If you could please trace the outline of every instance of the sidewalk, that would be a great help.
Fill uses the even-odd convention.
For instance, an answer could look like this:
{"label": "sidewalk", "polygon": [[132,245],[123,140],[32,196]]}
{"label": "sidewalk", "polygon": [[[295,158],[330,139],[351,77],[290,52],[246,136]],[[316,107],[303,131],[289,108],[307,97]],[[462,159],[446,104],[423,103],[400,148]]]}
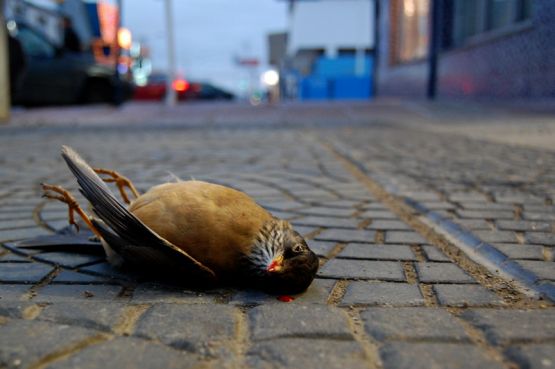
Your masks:
{"label": "sidewalk", "polygon": [[[158,105],[128,105],[117,111],[109,107],[86,107],[15,112],[11,124],[0,128],[1,173],[0,182],[0,367],[15,368],[184,367],[229,368],[547,368],[555,366],[555,309],[548,297],[555,282],[555,165],[553,115],[545,111],[509,113],[500,107],[477,106],[470,110],[452,106],[380,101],[374,104],[316,104],[255,107],[228,104],[180,106],[170,111]],[[289,219],[321,258],[320,274],[308,291],[288,304],[256,291],[213,290],[200,293],[162,285],[117,271],[92,254],[33,253],[15,247],[12,241],[50,232],[67,225],[67,210],[59,204],[41,201],[38,184],[44,181],[76,188],[59,155],[60,144],[70,144],[96,165],[115,168],[134,180],[140,191],[165,180],[168,170],[181,177],[217,182],[243,189],[278,217]],[[547,142],[543,147],[520,134],[515,142],[501,126],[506,124]]]}

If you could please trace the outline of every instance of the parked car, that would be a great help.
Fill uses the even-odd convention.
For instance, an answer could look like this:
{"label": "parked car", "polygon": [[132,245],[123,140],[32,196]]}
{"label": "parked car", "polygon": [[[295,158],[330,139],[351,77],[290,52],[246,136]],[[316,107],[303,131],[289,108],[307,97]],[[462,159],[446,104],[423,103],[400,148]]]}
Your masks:
{"label": "parked car", "polygon": [[[177,97],[179,101],[190,100],[210,100],[221,99],[230,100],[234,98],[233,94],[222,89],[207,83],[194,82],[190,82],[182,78],[178,78],[172,82],[172,88],[176,91]],[[139,100],[163,100],[166,94],[166,82],[167,78],[165,74],[161,73],[154,73],[149,76],[146,86],[135,86],[134,99]]]}
{"label": "parked car", "polygon": [[25,57],[25,67],[22,71],[17,88],[12,94],[12,100],[14,104],[25,105],[50,105],[80,103],[96,103],[100,102],[119,103],[130,97],[132,90],[131,84],[117,75],[112,67],[97,63],[91,53],[85,52],[80,53],[67,51],[57,46],[46,38],[43,34],[27,25],[20,23],[14,26],[13,20],[8,30],[13,38],[18,41]]}

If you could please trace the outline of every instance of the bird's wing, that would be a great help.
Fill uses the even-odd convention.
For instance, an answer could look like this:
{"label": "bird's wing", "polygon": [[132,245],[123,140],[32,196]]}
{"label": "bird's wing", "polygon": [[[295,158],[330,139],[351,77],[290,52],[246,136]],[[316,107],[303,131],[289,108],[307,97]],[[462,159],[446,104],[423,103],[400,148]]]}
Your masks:
{"label": "bird's wing", "polygon": [[[98,230],[104,231],[105,241],[111,246],[118,249],[123,253],[121,256],[132,262],[150,260],[151,263],[163,263],[173,259],[183,264],[183,269],[187,269],[193,274],[199,274],[211,281],[216,278],[213,271],[174,245],[158,235],[131,213],[113,194],[107,186],[88,164],[70,147],[62,146],[62,156],[77,180],[80,187],[80,191],[91,204],[95,213],[106,225]],[[114,242],[113,246],[110,241]]]}

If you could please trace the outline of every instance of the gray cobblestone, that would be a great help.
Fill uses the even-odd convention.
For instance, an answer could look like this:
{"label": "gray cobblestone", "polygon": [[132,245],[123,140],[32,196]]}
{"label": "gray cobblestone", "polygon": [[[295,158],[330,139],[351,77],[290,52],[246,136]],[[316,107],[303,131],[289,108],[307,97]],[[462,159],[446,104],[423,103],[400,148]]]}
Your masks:
{"label": "gray cobblestone", "polygon": [[408,369],[426,369],[434,367],[448,369],[480,369],[485,368],[500,369],[505,367],[499,363],[488,356],[476,346],[455,344],[451,343],[409,343],[402,342],[386,344],[380,351],[385,368]]}
{"label": "gray cobblestone", "polygon": [[[263,340],[281,338],[321,338],[348,340],[353,339],[352,335],[347,327],[346,315],[340,310],[336,308],[323,306],[289,304],[285,305],[268,305],[256,307],[249,312],[249,322],[251,334],[253,340]],[[294,316],[294,320],[289,318]]]}
{"label": "gray cobblestone", "polygon": [[83,328],[35,321],[13,320],[4,325],[0,325],[0,367],[12,369],[28,367],[37,362],[43,357],[72,343],[75,343],[93,335],[96,332]]}
{"label": "gray cobblestone", "polygon": [[361,230],[335,229],[330,229],[324,231],[316,236],[316,240],[322,240],[342,242],[357,242],[370,243],[374,241],[375,235],[375,231]]}
{"label": "gray cobblestone", "polygon": [[519,260],[516,262],[526,269],[530,270],[534,273],[541,279],[555,281],[555,262],[551,261],[541,261],[523,260]]}
{"label": "gray cobblestone", "polygon": [[552,229],[552,225],[548,222],[528,221],[523,220],[517,221],[506,221],[500,220],[496,222],[498,228],[503,230],[526,231],[534,231],[536,232],[549,231]]}
{"label": "gray cobblestone", "polygon": [[346,218],[342,219],[340,218],[322,217],[310,216],[297,219],[292,221],[293,225],[307,225],[323,227],[344,228],[357,228],[357,222],[353,219]]}
{"label": "gray cobblestone", "polygon": [[462,314],[462,317],[478,328],[484,331],[488,340],[494,344],[504,344],[513,342],[517,342],[552,339],[555,338],[555,310],[501,310],[477,309],[475,310],[468,310]]}
{"label": "gray cobblestone", "polygon": [[516,362],[521,365],[521,367],[533,369],[542,369],[555,367],[555,346],[551,343],[540,343],[538,344],[532,344],[509,347],[505,352],[506,355]]}
{"label": "gray cobblestone", "polygon": [[424,305],[424,299],[417,285],[403,284],[399,283],[377,282],[355,282],[350,283],[341,302],[341,306],[360,305],[382,305],[405,306],[419,306]]}
{"label": "gray cobblestone", "polygon": [[376,221],[372,221],[370,225],[366,227],[367,229],[376,230],[410,230],[409,226],[403,222],[396,220],[374,220]]}
{"label": "gray cobblestone", "polygon": [[330,252],[331,252],[337,243],[337,242],[330,241],[308,240],[307,242],[312,251],[313,251],[319,256],[325,256]]}
{"label": "gray cobblestone", "polygon": [[203,351],[215,347],[223,340],[229,339],[234,335],[236,322],[235,309],[229,306],[219,305],[212,305],[208,310],[205,304],[196,305],[184,304],[157,304],[152,307],[141,317],[136,326],[135,332],[137,336],[158,340],[177,349],[189,351]]}
{"label": "gray cobblestone", "polygon": [[458,215],[464,218],[487,219],[505,219],[510,220],[514,219],[514,213],[511,211],[496,211],[474,210],[457,210]]}
{"label": "gray cobblestone", "polygon": [[253,346],[247,353],[247,361],[250,368],[310,368],[325,367],[331,369],[340,369],[351,368],[356,369],[369,367],[364,352],[360,346],[353,341],[344,341],[320,339],[316,340],[307,340],[296,338],[290,338],[288,339],[276,339],[266,342],[257,342]]}
{"label": "gray cobblestone", "polygon": [[419,234],[413,231],[409,232],[399,231],[386,231],[385,242],[388,243],[398,243],[417,244],[421,244],[427,241]]}
{"label": "gray cobblestone", "polygon": [[427,256],[428,260],[432,261],[449,262],[450,260],[447,256],[436,247],[431,245],[423,245],[422,248]]}
{"label": "gray cobblestone", "polygon": [[516,243],[518,241],[514,232],[502,231],[473,231],[474,234],[484,242],[493,243]]}
{"label": "gray cobblestone", "polygon": [[395,260],[417,260],[411,249],[410,246],[389,244],[385,245],[361,244],[349,244],[339,253],[338,257],[348,258],[363,259]]}
{"label": "gray cobblestone", "polygon": [[528,232],[526,232],[525,236],[526,242],[533,244],[539,244],[544,245],[555,246],[555,234],[553,233]]}
{"label": "gray cobblestone", "polygon": [[368,334],[380,341],[405,340],[427,340],[468,342],[469,340],[463,326],[450,314],[446,310],[439,308],[409,307],[404,308],[370,308],[361,313]]}
{"label": "gray cobblestone", "polygon": [[33,263],[2,263],[0,269],[0,282],[7,283],[15,283],[13,282],[32,284],[40,282],[44,278],[53,270],[53,267],[48,265]]}
{"label": "gray cobblestone", "polygon": [[465,285],[443,284],[437,284],[433,286],[436,293],[438,300],[441,305],[463,307],[481,305],[502,305],[503,301],[493,293],[479,285]]}
{"label": "gray cobblestone", "polygon": [[544,247],[537,245],[506,244],[495,244],[495,247],[502,252],[512,259],[528,259],[543,260],[544,257],[543,254]]}
{"label": "gray cobblestone", "polygon": [[44,287],[39,290],[34,300],[38,302],[62,302],[77,301],[90,300],[99,301],[112,300],[118,296],[122,289],[122,287],[113,285],[92,285],[88,284],[84,285],[60,285],[49,285]]}
{"label": "gray cobblestone", "polygon": [[448,282],[455,283],[474,283],[474,280],[460,268],[454,264],[425,262],[416,263],[416,267],[420,281],[428,283],[444,283]]}
{"label": "gray cobblestone", "polygon": [[92,329],[106,331],[110,331],[112,326],[118,321],[125,306],[123,303],[117,303],[109,301],[104,301],[101,305],[93,301],[71,301],[62,303],[54,303],[45,307],[37,318],[43,321],[47,321],[58,324],[62,324],[74,326],[79,326]]}
{"label": "gray cobblestone", "polygon": [[[187,352],[174,350],[165,346],[152,342],[145,341],[132,338],[116,338],[116,339],[96,345],[90,346],[62,361],[48,367],[48,369],[69,369],[78,368],[82,369],[111,368],[132,368],[157,369],[161,368],[174,369],[203,368],[203,366],[195,356]],[[123,355],[121,353],[133,353]]]}
{"label": "gray cobblestone", "polygon": [[334,278],[341,279],[345,278],[358,279],[372,279],[388,281],[404,281],[405,279],[402,267],[399,262],[388,261],[356,260],[334,259],[331,260],[322,267],[318,274],[319,276],[327,278]]}
{"label": "gray cobblestone", "polygon": [[377,219],[397,219],[396,215],[391,212],[387,210],[367,210],[360,215],[360,217],[364,218]]}

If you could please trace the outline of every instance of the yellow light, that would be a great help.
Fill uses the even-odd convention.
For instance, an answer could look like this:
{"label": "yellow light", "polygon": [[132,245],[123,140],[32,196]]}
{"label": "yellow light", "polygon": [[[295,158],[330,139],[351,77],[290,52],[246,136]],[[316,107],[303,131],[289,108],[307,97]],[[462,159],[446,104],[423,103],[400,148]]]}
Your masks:
{"label": "yellow light", "polygon": [[130,49],[130,48],[132,44],[132,36],[130,31],[126,28],[121,27],[118,31],[117,37],[119,46],[124,49]]}

